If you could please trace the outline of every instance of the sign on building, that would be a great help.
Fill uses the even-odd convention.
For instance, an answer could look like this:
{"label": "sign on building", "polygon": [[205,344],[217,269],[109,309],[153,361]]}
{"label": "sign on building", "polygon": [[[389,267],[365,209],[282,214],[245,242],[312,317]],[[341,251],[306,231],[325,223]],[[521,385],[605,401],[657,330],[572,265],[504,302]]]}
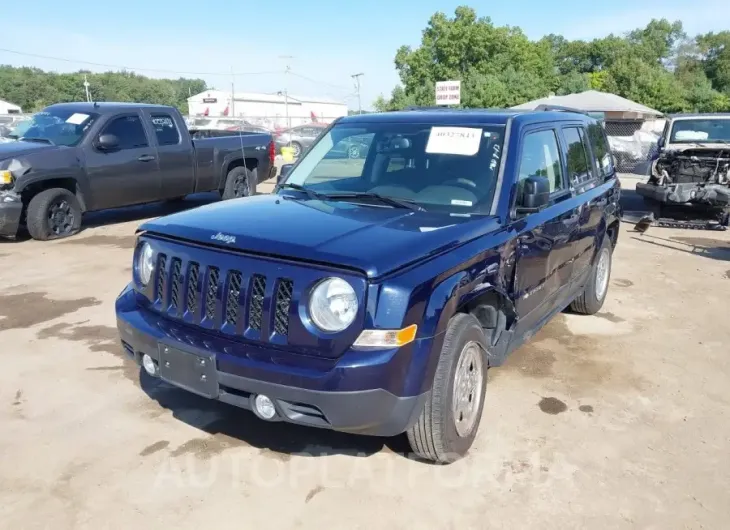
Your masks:
{"label": "sign on building", "polygon": [[461,81],[455,80],[445,81],[437,82],[435,87],[436,105],[460,105],[460,95]]}

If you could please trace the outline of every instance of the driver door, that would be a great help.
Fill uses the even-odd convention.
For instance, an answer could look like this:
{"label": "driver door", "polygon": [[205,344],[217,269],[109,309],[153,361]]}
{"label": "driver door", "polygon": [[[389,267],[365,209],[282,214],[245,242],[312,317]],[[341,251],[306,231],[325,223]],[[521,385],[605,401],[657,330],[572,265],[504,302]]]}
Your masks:
{"label": "driver door", "polygon": [[516,186],[516,197],[520,198],[522,181],[530,176],[546,176],[550,182],[550,201],[547,207],[537,212],[518,217],[512,222],[512,226],[519,231],[516,240],[513,288],[516,309],[519,316],[518,333],[528,332],[536,328],[559,307],[569,290],[572,270],[571,235],[576,226],[572,211],[566,209],[566,203],[571,197],[557,131],[553,128],[527,129],[521,141],[519,171]]}
{"label": "driver door", "polygon": [[[114,116],[103,126],[85,151],[87,173],[89,180],[92,197],[91,208],[95,210],[152,202],[161,199],[161,180],[156,150],[151,144],[139,113],[125,113]],[[116,148],[104,151],[98,148],[97,139],[104,134],[114,135],[119,142]]]}

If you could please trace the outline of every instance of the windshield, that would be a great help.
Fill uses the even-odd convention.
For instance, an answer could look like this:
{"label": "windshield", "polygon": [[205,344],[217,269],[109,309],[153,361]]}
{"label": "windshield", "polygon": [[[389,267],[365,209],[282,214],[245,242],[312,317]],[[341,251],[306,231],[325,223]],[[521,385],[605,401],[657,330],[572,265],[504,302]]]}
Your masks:
{"label": "windshield", "polygon": [[685,119],[675,121],[670,138],[670,143],[697,143],[730,142],[730,118],[720,119]]}
{"label": "windshield", "polygon": [[50,144],[55,145],[73,146],[78,144],[83,138],[98,114],[75,112],[71,110],[53,109],[47,109],[33,115],[27,123],[23,125],[25,129],[19,137],[28,140],[45,141]]}
{"label": "windshield", "polygon": [[[421,206],[424,210],[460,214],[489,214],[501,158],[504,135],[504,125],[466,126],[436,126],[408,123],[370,123],[356,127],[346,124],[337,125],[324,134],[290,174],[283,185],[302,186],[308,190],[329,196],[346,193],[353,194],[369,193],[404,201]],[[383,207],[385,202],[376,205]]]}

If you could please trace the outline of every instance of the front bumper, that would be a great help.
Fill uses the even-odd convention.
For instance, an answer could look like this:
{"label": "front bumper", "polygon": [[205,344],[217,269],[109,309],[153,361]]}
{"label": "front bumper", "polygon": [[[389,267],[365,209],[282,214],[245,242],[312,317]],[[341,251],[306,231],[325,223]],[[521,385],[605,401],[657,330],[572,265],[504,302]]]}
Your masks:
{"label": "front bumper", "polygon": [[21,218],[23,206],[22,205],[21,197],[13,191],[0,191],[0,237],[16,237]]}
{"label": "front bumper", "polygon": [[662,203],[679,205],[684,204],[702,204],[719,208],[728,207],[730,204],[730,187],[714,184],[701,186],[691,183],[686,183],[674,184],[667,186],[662,186],[646,183],[637,183],[636,188],[636,193],[642,196]]}
{"label": "front bumper", "polygon": [[[349,352],[328,364],[312,357],[310,366],[265,362],[254,351],[257,347],[251,346],[251,355],[239,355],[241,343],[211,335],[207,332],[168,320],[137,305],[135,292],[128,286],[117,299],[117,324],[125,351],[139,365],[145,353],[159,363],[165,347],[211,361],[215,366],[209,376],[203,396],[250,410],[257,394],[264,394],[274,401],[277,409],[275,420],[365,435],[394,436],[404,432],[416,422],[430,391],[418,395],[401,397],[384,388],[375,387],[372,381],[387,381],[395,376],[405,378],[399,353],[410,354],[401,350],[371,352],[374,362],[362,363],[347,357]],[[196,375],[188,372],[179,381],[167,380],[174,385],[195,392],[192,388],[180,382]],[[430,348],[432,339],[422,339],[422,344],[413,343],[414,348]],[[351,354],[361,356],[363,351]]]}

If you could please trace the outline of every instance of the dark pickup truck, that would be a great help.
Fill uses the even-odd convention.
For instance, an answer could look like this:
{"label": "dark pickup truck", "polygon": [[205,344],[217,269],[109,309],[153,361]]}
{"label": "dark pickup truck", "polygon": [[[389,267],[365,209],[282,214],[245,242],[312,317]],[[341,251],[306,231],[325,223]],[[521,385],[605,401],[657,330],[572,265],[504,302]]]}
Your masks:
{"label": "dark pickup truck", "polygon": [[229,136],[193,140],[178,109],[164,106],[122,103],[67,103],[50,106],[35,115],[23,138],[16,142],[0,143],[0,236],[14,237],[22,223],[34,239],[45,240],[66,237],[80,231],[82,213],[164,200],[179,199],[193,193],[219,191],[223,199],[236,198],[255,194],[256,184],[273,176],[275,148],[271,135],[236,132]]}
{"label": "dark pickup truck", "polygon": [[[576,313],[595,314],[607,298],[613,251],[619,239],[620,187],[604,131],[599,122],[577,112],[415,110],[341,118],[326,130],[282,180],[275,193],[174,214],[142,224],[134,255],[132,280],[116,301],[117,324],[124,350],[151,375],[203,396],[252,410],[259,418],[369,435],[392,436],[405,432],[415,455],[437,462],[452,462],[465,454],[476,437],[485,401],[488,368],[495,367],[559,312],[570,306]],[[352,144],[368,145],[363,158],[339,156]],[[268,218],[265,231],[256,223]],[[507,410],[508,403],[489,403]]]}

